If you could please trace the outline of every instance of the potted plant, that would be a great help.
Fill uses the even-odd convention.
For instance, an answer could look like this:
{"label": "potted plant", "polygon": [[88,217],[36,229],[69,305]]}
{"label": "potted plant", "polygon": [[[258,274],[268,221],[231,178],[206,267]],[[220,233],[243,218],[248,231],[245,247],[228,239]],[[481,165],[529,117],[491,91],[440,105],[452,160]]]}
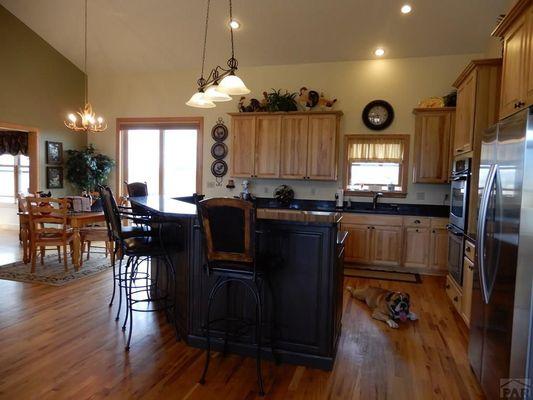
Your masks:
{"label": "potted plant", "polygon": [[283,94],[280,89],[276,91],[277,90],[272,89],[272,92],[267,94],[268,104],[268,111],[272,112],[285,111],[297,111],[297,105],[296,100],[297,93],[291,93],[287,91]]}
{"label": "potted plant", "polygon": [[[97,152],[93,145],[91,144],[83,150],[67,150],[68,157],[66,161],[66,179],[81,192],[85,192],[89,194],[95,191],[98,185],[104,184],[107,182],[110,173],[116,162],[106,155]],[[95,203],[92,207],[99,207]]]}

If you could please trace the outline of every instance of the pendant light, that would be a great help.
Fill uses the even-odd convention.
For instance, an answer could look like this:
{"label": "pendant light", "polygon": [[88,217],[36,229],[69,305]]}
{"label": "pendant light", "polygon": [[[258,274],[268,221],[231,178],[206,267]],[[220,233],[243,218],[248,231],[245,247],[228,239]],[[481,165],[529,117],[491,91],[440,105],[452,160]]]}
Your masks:
{"label": "pendant light", "polygon": [[65,126],[73,131],[94,132],[104,132],[107,128],[107,124],[102,116],[97,117],[93,110],[91,105],[88,100],[88,85],[87,62],[87,22],[88,18],[87,14],[88,4],[87,0],[85,0],[84,17],[84,55],[85,103],[84,108],[75,113],[69,113],[67,118],[64,122]]}
{"label": "pendant light", "polygon": [[[193,107],[204,108],[212,108],[216,106],[215,102],[231,101],[230,95],[240,95],[249,94],[250,90],[246,87],[244,83],[235,73],[239,64],[234,53],[234,43],[233,28],[230,24],[231,57],[227,62],[228,69],[218,66],[212,69],[208,77],[204,79],[204,69],[205,63],[208,28],[210,5],[210,0],[207,0],[207,7],[203,47],[201,75],[197,82],[198,86],[198,90],[190,99],[186,104]],[[232,0],[229,0],[229,13],[230,21],[233,21],[232,8]]]}

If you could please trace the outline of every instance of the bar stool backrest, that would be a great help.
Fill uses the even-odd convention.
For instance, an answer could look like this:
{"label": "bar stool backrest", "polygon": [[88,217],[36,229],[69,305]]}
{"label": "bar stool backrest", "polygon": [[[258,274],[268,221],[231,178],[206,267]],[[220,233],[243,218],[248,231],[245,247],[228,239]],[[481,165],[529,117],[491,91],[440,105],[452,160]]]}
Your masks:
{"label": "bar stool backrest", "polygon": [[204,236],[208,263],[226,262],[245,263],[253,264],[255,260],[255,231],[256,209],[252,203],[241,199],[223,198],[213,198],[198,202],[198,215]]}
{"label": "bar stool backrest", "polygon": [[[135,182],[129,183],[126,181],[124,181],[127,189],[128,197],[139,197],[148,196],[148,190],[146,182]],[[131,204],[132,211],[138,214],[142,214],[143,210],[142,208],[134,204]]]}
{"label": "bar stool backrest", "polygon": [[110,188],[106,186],[99,186],[98,189],[102,202],[103,209],[107,225],[113,239],[118,240],[122,240],[122,225],[119,210],[114,197]]}

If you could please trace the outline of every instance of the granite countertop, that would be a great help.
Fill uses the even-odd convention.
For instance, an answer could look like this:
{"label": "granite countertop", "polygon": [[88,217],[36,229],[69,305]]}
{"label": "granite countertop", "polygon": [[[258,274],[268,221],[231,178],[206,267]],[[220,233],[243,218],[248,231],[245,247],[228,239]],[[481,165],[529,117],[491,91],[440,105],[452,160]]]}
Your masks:
{"label": "granite countertop", "polygon": [[147,195],[149,196],[135,197],[129,197],[130,202],[140,206],[148,208],[159,213],[171,216],[195,216],[197,212],[195,204],[177,200],[173,198],[162,195]]}
{"label": "granite countertop", "polygon": [[344,207],[340,208],[335,207],[335,201],[319,200],[293,200],[289,206],[281,206],[275,199],[269,198],[256,198],[257,208],[262,208],[288,210],[313,211],[345,213],[377,214],[390,215],[407,215],[425,217],[435,217],[448,218],[449,214],[449,206],[441,205],[405,204],[395,203],[378,203],[376,210],[372,208],[372,202],[352,202],[349,208],[345,202]]}

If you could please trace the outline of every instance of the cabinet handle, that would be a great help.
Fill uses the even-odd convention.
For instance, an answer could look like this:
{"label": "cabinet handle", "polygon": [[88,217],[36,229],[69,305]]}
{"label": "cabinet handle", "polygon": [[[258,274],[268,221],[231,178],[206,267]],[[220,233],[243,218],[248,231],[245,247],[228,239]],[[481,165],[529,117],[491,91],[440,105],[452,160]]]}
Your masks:
{"label": "cabinet handle", "polygon": [[450,289],[450,284],[446,284],[445,287],[446,289]]}
{"label": "cabinet handle", "polygon": [[516,109],[520,106],[517,104],[519,104],[518,102],[514,104],[514,108]]}
{"label": "cabinet handle", "polygon": [[471,251],[471,250],[468,246],[466,249],[467,254],[468,253],[472,252]]}
{"label": "cabinet handle", "polygon": [[456,296],[454,296],[453,300],[454,302],[458,302],[458,297]]}
{"label": "cabinet handle", "polygon": [[432,233],[436,233],[436,231],[434,230],[432,230]]}
{"label": "cabinet handle", "polygon": [[415,224],[420,224],[421,222],[421,221],[417,219],[417,220],[414,221]]}
{"label": "cabinet handle", "polygon": [[468,265],[469,270],[473,271],[474,269],[472,265]]}
{"label": "cabinet handle", "polygon": [[417,234],[419,231],[418,227],[416,230]]}
{"label": "cabinet handle", "polygon": [[374,231],[375,227],[373,225],[371,229],[373,229]]}
{"label": "cabinet handle", "polygon": [[367,229],[370,229],[372,227],[368,226],[367,225]]}
{"label": "cabinet handle", "polygon": [[465,151],[464,149],[456,149],[456,152],[461,153]]}

